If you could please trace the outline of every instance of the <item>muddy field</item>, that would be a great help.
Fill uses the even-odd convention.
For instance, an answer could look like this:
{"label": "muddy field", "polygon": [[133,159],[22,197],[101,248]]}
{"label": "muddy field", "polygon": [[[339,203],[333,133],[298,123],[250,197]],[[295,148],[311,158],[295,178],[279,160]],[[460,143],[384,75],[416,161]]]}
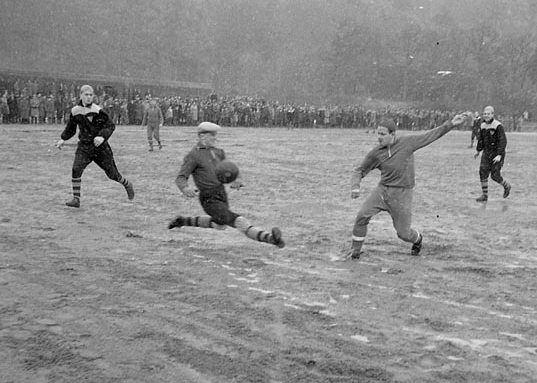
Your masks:
{"label": "muddy field", "polygon": [[[202,212],[197,201],[183,198],[173,183],[183,156],[195,142],[195,128],[163,128],[163,151],[148,152],[143,128],[119,126],[110,140],[119,170],[134,183],[137,198],[129,202],[122,186],[109,180],[95,164],[90,165],[83,176],[81,209],[68,208],[63,204],[71,198],[70,177],[76,139],[70,140],[61,152],[53,147],[63,127],[56,125],[0,125],[1,190],[0,196],[0,382],[186,382],[264,382],[269,383],[382,382],[534,382],[537,371],[537,180],[537,135],[533,133],[510,133],[504,176],[514,185],[510,198],[502,200],[502,187],[491,182],[488,205],[477,204],[474,199],[479,195],[478,164],[469,145],[470,132],[453,132],[416,154],[417,182],[414,204],[414,224],[425,233],[422,257],[409,257],[410,246],[397,238],[388,214],[380,214],[371,222],[364,250],[368,253],[358,261],[339,262],[342,252],[348,248],[355,215],[364,199],[350,200],[350,170],[375,143],[375,136],[354,130],[224,129],[218,143],[240,167],[246,188],[229,192],[232,207],[262,228],[281,227],[288,246],[282,249],[252,241],[230,227],[224,231],[189,228],[167,231],[167,222],[179,213],[196,215]],[[375,186],[380,176],[374,171],[362,183],[365,194]]]}

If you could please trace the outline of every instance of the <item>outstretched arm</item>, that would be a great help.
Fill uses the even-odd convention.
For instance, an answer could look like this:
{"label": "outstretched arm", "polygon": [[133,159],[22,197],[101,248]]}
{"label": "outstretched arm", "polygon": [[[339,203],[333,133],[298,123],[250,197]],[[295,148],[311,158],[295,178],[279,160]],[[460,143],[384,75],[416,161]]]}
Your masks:
{"label": "outstretched arm", "polygon": [[437,140],[447,133],[455,127],[463,123],[466,117],[465,113],[454,116],[452,120],[448,120],[438,127],[431,130],[423,134],[414,136],[414,151],[422,148],[428,145]]}

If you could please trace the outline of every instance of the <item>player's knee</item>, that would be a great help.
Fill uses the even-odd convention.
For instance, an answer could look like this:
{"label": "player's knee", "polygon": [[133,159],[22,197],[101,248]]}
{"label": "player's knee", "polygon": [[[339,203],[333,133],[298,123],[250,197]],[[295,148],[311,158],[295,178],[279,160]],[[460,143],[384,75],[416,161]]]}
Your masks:
{"label": "player's knee", "polygon": [[82,176],[83,170],[83,169],[74,167],[73,169],[72,167],[72,178],[80,178]]}
{"label": "player's knee", "polygon": [[121,178],[121,175],[116,171],[106,171],[105,173],[109,179],[118,182],[120,182]]}
{"label": "player's knee", "polygon": [[491,175],[491,179],[496,182],[501,184],[503,181],[503,179],[501,175],[499,174],[494,173]]}

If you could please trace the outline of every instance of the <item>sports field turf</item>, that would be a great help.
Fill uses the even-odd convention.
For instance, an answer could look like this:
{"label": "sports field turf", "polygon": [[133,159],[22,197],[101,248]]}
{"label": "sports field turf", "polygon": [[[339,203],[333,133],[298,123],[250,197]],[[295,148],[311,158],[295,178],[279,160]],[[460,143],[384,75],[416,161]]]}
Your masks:
{"label": "sports field turf", "polygon": [[[509,199],[502,199],[502,186],[489,182],[490,201],[484,206],[474,201],[481,192],[474,149],[469,149],[470,133],[455,131],[416,153],[416,185],[414,198],[413,225],[425,235],[422,257],[410,257],[410,246],[397,238],[387,213],[373,218],[364,247],[367,254],[357,261],[337,260],[348,247],[355,215],[365,197],[350,200],[350,171],[376,142],[376,136],[360,130],[307,130],[224,128],[217,143],[240,168],[245,187],[228,193],[232,208],[262,228],[281,227],[287,246],[283,249],[249,240],[231,227],[224,231],[190,228],[167,230],[167,222],[178,214],[202,214],[198,201],[183,198],[173,183],[182,159],[196,141],[195,127],[163,128],[163,151],[148,152],[144,128],[120,125],[110,140],[120,172],[134,183],[137,197],[129,202],[122,186],[110,180],[92,163],[82,177],[82,208],[72,209],[63,204],[71,198],[71,170],[76,140],[72,138],[60,152],[54,147],[63,125],[1,125],[0,152],[0,382],[212,382],[322,383],[332,382],[533,382],[537,374],[537,162],[537,134],[508,132],[507,160],[502,173],[514,185]],[[376,170],[363,179],[362,189],[366,195],[380,179]]]}

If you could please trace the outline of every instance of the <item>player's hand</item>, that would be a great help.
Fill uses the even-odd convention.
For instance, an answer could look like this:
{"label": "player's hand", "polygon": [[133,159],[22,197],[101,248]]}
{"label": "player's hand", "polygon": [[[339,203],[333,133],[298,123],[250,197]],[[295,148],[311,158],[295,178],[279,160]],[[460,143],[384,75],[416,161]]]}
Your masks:
{"label": "player's hand", "polygon": [[478,156],[479,158],[480,152],[476,152],[474,155],[474,159],[476,159]]}
{"label": "player's hand", "polygon": [[63,139],[59,139],[61,140],[58,140],[55,146],[60,150],[61,150],[62,146],[63,146],[65,141]]}
{"label": "player's hand", "polygon": [[238,189],[237,190],[244,186],[244,184],[240,181],[236,181],[238,180],[234,181],[230,184],[230,188],[234,189]]}
{"label": "player's hand", "polygon": [[351,199],[355,199],[359,198],[360,194],[360,189],[356,189],[351,191]]}
{"label": "player's hand", "polygon": [[196,191],[193,189],[188,187],[182,190],[183,195],[187,197],[188,198],[192,198],[196,197]]}
{"label": "player's hand", "polygon": [[452,124],[456,126],[461,124],[465,121],[466,117],[466,115],[462,114],[457,114],[459,115],[454,116],[452,120],[451,121]]}
{"label": "player's hand", "polygon": [[94,138],[93,142],[95,147],[99,147],[104,141],[104,137],[98,136]]}
{"label": "player's hand", "polygon": [[496,155],[498,156],[494,157],[493,162],[496,163],[500,162],[501,160],[501,155]]}

